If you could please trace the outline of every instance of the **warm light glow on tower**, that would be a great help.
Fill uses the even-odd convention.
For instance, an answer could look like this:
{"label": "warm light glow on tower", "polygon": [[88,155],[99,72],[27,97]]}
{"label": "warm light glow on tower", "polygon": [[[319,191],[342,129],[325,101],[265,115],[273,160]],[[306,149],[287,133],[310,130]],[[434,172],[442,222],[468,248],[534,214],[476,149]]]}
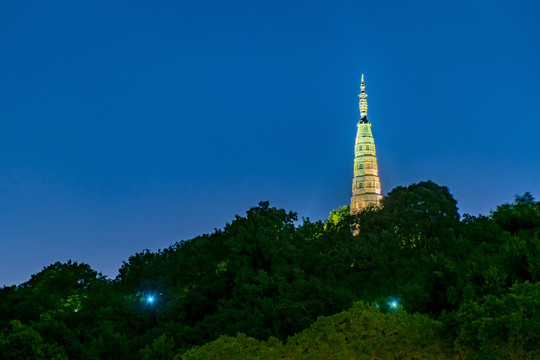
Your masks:
{"label": "warm light glow on tower", "polygon": [[353,214],[371,205],[378,206],[382,197],[380,180],[378,174],[378,168],[374,141],[371,129],[371,124],[367,118],[367,94],[365,93],[364,76],[362,75],[359,98],[360,120],[357,125],[357,134],[355,142],[354,176],[352,189],[353,195],[351,199],[350,211]]}
{"label": "warm light glow on tower", "polygon": [[361,92],[358,96],[360,99],[359,103],[360,117],[362,119],[367,116],[367,109],[368,107],[366,97],[369,96],[365,93],[364,76],[362,73],[361,86]]}

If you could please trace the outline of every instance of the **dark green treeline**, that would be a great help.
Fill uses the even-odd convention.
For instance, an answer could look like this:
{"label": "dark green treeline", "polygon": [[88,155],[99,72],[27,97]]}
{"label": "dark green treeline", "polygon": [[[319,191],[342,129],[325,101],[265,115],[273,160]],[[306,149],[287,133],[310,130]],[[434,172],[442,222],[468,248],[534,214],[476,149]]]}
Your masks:
{"label": "dark green treeline", "polygon": [[539,358],[540,326],[540,204],[527,193],[516,198],[514,203],[501,205],[488,217],[459,216],[455,200],[446,188],[429,181],[393,189],[384,199],[382,208],[366,210],[356,216],[349,216],[347,207],[333,211],[325,222],[311,222],[306,219],[298,226],[296,214],[261,203],[220,230],[185,241],[158,252],[143,251],[130,257],[122,266],[116,279],[108,280],[86,265],[70,262],[50,265],[21,285],[0,288],[0,359],[223,359],[264,358],[310,359],[329,358],[434,359],[438,358],[529,359]]}

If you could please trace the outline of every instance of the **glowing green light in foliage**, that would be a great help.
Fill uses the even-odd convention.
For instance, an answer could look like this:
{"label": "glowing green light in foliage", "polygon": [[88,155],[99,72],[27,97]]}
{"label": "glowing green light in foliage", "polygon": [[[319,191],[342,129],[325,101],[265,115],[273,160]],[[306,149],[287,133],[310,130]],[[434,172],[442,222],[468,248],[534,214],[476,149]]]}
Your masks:
{"label": "glowing green light in foliage", "polygon": [[141,304],[141,305],[150,306],[156,306],[157,303],[161,294],[151,293],[147,293],[139,292],[135,294],[136,298]]}
{"label": "glowing green light in foliage", "polygon": [[388,310],[391,311],[397,310],[401,308],[401,305],[400,305],[398,300],[394,299],[389,299],[388,304],[387,302],[388,308]]}

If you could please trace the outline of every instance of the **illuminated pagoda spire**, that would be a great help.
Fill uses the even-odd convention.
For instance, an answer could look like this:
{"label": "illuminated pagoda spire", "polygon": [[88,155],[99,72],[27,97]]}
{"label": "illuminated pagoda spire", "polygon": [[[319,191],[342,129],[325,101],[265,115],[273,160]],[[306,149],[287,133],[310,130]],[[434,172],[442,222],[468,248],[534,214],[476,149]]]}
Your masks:
{"label": "illuminated pagoda spire", "polygon": [[371,129],[371,124],[367,118],[367,104],[364,81],[364,75],[362,74],[359,99],[360,120],[357,125],[357,134],[355,142],[354,176],[353,180],[351,204],[350,208],[351,214],[358,212],[370,206],[379,206],[380,202],[382,198],[380,180],[378,174],[378,168],[374,140]]}
{"label": "illuminated pagoda spire", "polygon": [[361,83],[361,87],[360,85],[361,93],[357,96],[360,98],[359,105],[360,115],[360,119],[363,120],[367,121],[367,109],[368,107],[366,97],[369,96],[365,93],[364,76],[362,73]]}

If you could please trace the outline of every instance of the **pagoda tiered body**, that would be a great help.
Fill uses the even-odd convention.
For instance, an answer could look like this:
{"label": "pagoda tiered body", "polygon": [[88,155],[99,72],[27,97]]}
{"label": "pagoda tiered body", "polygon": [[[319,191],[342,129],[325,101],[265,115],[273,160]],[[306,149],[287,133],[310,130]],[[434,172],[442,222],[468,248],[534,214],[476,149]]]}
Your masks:
{"label": "pagoda tiered body", "polygon": [[367,118],[367,104],[364,81],[364,78],[362,74],[361,91],[359,98],[360,120],[357,125],[357,134],[355,144],[354,175],[352,187],[352,194],[350,210],[352,215],[372,205],[379,206],[382,197],[381,192],[381,186],[379,177],[375,145],[371,129],[371,124]]}

